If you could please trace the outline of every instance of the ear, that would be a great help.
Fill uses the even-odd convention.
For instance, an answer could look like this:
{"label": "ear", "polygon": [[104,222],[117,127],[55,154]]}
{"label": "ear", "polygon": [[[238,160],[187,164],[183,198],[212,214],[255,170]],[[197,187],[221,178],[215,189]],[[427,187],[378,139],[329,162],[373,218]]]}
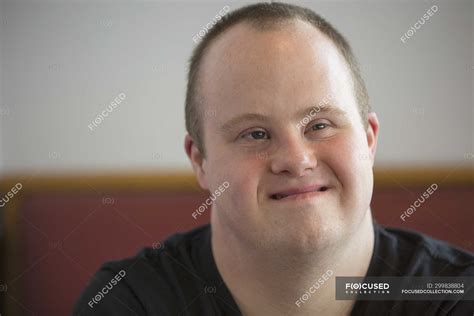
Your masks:
{"label": "ear", "polygon": [[366,133],[367,135],[367,140],[369,149],[371,154],[372,166],[374,165],[376,151],[377,143],[379,128],[379,122],[377,116],[375,112],[372,112],[368,113],[368,125]]}
{"label": "ear", "polygon": [[193,169],[199,184],[202,189],[208,190],[208,186],[206,178],[206,175],[204,170],[203,165],[205,159],[202,155],[191,136],[188,134],[186,134],[184,142],[185,151],[187,155],[190,160]]}

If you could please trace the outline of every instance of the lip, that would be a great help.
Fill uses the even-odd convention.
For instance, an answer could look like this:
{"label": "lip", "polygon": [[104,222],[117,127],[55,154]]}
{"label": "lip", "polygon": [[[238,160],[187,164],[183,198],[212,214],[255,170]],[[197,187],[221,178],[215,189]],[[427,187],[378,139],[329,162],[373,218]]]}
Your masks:
{"label": "lip", "polygon": [[[330,189],[329,186],[317,184],[318,185],[312,185],[308,186],[291,188],[273,193],[269,195],[269,198],[276,201],[300,199],[317,196],[323,194]],[[280,196],[279,199],[275,197]]]}
{"label": "lip", "polygon": [[312,191],[303,193],[299,193],[287,196],[283,198],[276,200],[278,199],[270,199],[276,202],[295,201],[301,200],[305,200],[321,196],[321,195],[326,194],[328,190],[324,191]]}

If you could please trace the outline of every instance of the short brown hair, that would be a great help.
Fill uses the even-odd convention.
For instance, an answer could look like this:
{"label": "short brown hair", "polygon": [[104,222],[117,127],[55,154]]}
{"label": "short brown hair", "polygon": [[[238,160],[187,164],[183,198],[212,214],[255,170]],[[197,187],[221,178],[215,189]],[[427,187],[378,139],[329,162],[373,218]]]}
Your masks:
{"label": "short brown hair", "polygon": [[187,89],[185,105],[185,119],[187,131],[194,141],[201,153],[205,158],[205,148],[203,139],[202,126],[203,115],[198,106],[202,104],[203,96],[199,95],[198,86],[198,76],[203,57],[210,46],[217,37],[232,26],[240,22],[248,22],[254,27],[260,30],[269,28],[276,25],[281,22],[297,19],[310,23],[331,39],[344,57],[349,67],[354,83],[354,90],[358,104],[360,116],[365,128],[367,128],[367,114],[371,111],[366,87],[360,72],[359,66],[350,46],[345,38],[328,22],[319,15],[309,9],[290,4],[273,2],[271,3],[259,3],[246,6],[232,12],[222,17],[209,31],[195,48],[189,61],[189,65]]}

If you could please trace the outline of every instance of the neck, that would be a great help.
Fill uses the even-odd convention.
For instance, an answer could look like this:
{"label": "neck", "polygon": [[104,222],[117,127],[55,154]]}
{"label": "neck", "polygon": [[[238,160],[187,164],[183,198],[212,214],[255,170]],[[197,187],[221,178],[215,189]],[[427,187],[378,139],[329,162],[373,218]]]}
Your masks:
{"label": "neck", "polygon": [[212,249],[218,270],[240,309],[243,315],[313,315],[317,314],[330,315],[349,315],[355,301],[335,301],[335,276],[365,276],[372,256],[374,239],[373,226],[370,209],[354,233],[350,236],[350,240],[340,242],[337,249],[333,248],[319,251],[312,255],[296,256],[287,254],[246,249],[232,234],[226,234],[216,217],[212,219]]}

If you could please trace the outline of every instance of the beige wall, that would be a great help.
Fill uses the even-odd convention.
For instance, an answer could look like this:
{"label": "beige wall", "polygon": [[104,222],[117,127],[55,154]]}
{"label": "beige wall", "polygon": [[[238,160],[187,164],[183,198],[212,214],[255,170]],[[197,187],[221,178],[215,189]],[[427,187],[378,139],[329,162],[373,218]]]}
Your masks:
{"label": "beige wall", "polygon": [[[1,106],[8,115],[0,116],[0,172],[17,172],[79,170],[110,170],[168,168],[191,170],[183,150],[185,77],[187,61],[194,45],[193,36],[227,4],[234,10],[241,2],[215,1],[204,3],[196,1],[124,1],[120,4],[110,1],[38,1],[12,1],[1,3]],[[306,5],[324,16],[349,39],[362,65],[373,105],[382,123],[377,158],[377,166],[406,165],[473,165],[473,157],[473,6],[472,1],[421,1],[328,1],[294,2]],[[100,125],[91,130],[87,125],[122,92],[127,96]],[[435,3],[439,9],[405,44],[399,39]]]}

